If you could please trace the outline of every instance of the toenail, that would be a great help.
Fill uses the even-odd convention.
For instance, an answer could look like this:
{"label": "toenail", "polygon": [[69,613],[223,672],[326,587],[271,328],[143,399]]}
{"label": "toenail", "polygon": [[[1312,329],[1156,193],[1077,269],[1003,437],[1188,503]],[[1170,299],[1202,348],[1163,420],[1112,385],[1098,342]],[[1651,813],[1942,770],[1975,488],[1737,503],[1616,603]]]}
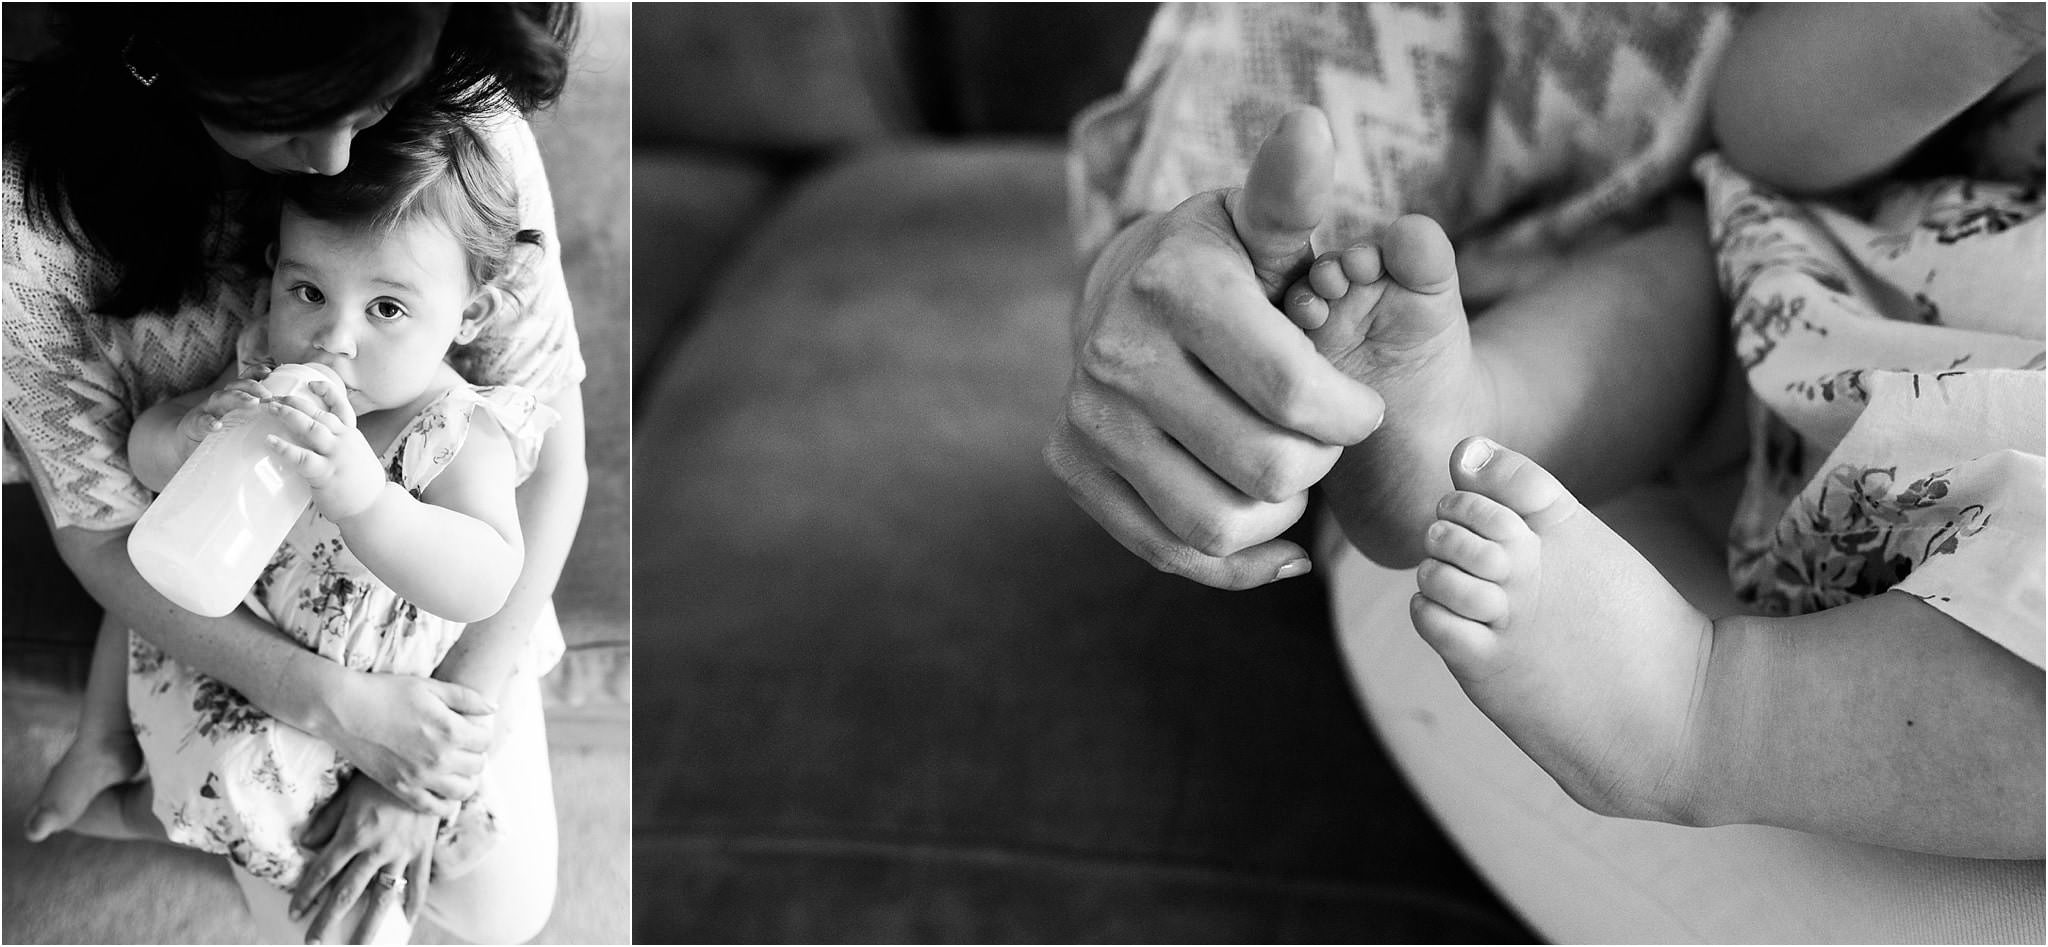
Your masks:
{"label": "toenail", "polygon": [[1496,454],[1497,445],[1483,437],[1477,437],[1470,442],[1465,452],[1461,465],[1466,471],[1475,473],[1483,469]]}
{"label": "toenail", "polygon": [[1296,558],[1285,563],[1276,573],[1275,580],[1283,580],[1301,575],[1309,571],[1311,567],[1309,560],[1302,558]]}

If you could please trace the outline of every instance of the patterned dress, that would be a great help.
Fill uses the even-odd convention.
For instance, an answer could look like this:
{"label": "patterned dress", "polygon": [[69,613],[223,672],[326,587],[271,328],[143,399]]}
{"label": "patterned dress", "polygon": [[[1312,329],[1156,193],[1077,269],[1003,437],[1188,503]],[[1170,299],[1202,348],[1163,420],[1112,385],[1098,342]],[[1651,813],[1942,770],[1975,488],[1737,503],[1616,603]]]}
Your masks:
{"label": "patterned dress", "polygon": [[2044,238],[2041,188],[1957,178],[1887,185],[1849,205],[1788,200],[1708,155],[1696,164],[1708,196],[1720,281],[1731,300],[1735,351],[1753,394],[1748,481],[1730,537],[1730,569],[1739,595],[1767,614],[1802,614],[1893,590],[1912,594],[2039,667],[2044,651],[2044,395]]}
{"label": "patterned dress", "polygon": [[1071,209],[1083,257],[1090,257],[1131,218],[1171,208],[1196,192],[1241,184],[1258,146],[1286,112],[1304,103],[1322,107],[1331,121],[1337,155],[1335,209],[1316,235],[1319,249],[1356,244],[1401,213],[1425,213],[1442,223],[1463,252],[1509,255],[1555,251],[1616,220],[1643,210],[1685,179],[1688,164],[1703,145],[1703,118],[1709,83],[1732,32],[1733,18],[1726,4],[1167,3],[1157,13],[1121,93],[1092,106],[1076,119],[1070,154]]}
{"label": "patterned dress", "polygon": [[[153,784],[155,813],[173,842],[228,856],[253,875],[287,888],[295,884],[309,856],[293,839],[354,769],[331,745],[267,716],[232,689],[171,659],[138,635],[130,635],[129,709]],[[462,633],[464,625],[423,612],[377,579],[344,545],[339,527],[308,507],[255,583],[246,604],[309,649],[352,670],[429,676]],[[382,457],[388,477],[417,497],[454,461],[479,414],[503,430],[512,446],[520,480],[530,473],[555,412],[526,391],[512,386],[452,388],[408,423]],[[437,872],[450,875],[487,849],[493,834],[486,786],[465,803],[461,815],[444,823],[436,852]],[[545,673],[563,651],[558,638],[530,642],[519,672]]]}

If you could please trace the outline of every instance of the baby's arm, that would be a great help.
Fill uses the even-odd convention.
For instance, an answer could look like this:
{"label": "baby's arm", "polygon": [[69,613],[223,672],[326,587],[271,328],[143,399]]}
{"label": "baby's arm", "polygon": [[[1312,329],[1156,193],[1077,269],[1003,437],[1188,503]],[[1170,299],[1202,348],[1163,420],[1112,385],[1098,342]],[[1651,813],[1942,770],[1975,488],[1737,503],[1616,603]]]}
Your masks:
{"label": "baby's arm", "polygon": [[272,437],[272,450],[306,480],[318,510],[337,524],[351,552],[382,581],[414,605],[443,618],[465,622],[485,619],[501,609],[521,569],[523,550],[513,492],[514,458],[504,432],[483,414],[475,416],[460,453],[418,499],[386,477],[378,458],[357,428],[345,400],[322,382],[313,383],[325,405],[314,402],[314,395],[299,391],[273,405],[294,438]]}
{"label": "baby's arm", "polygon": [[1894,168],[1927,138],[1990,93],[2042,49],[2043,11],[2038,4],[1816,4],[1762,4],[1745,18],[1724,59],[1711,100],[1712,125],[1718,145],[1731,164],[1768,183],[1795,192],[1827,192],[1860,183]]}
{"label": "baby's arm", "polygon": [[238,378],[231,368],[222,375],[212,387],[188,393],[162,402],[143,412],[131,429],[127,447],[131,470],[142,484],[152,491],[160,492],[221,418],[235,409],[256,404],[269,396],[258,382]]}

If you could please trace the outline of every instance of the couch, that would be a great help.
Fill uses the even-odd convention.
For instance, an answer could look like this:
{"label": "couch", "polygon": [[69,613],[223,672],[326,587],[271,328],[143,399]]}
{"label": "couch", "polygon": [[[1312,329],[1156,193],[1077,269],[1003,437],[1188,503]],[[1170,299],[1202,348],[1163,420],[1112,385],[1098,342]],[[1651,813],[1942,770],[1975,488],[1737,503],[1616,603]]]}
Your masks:
{"label": "couch", "polygon": [[1528,942],[1533,936],[1481,883],[1411,794],[1371,734],[1340,667],[1321,583],[1314,577],[1226,594],[1155,572],[1116,544],[1071,502],[1038,457],[1069,373],[1068,313],[1080,278],[1067,226],[1063,131],[1080,105],[1116,89],[1150,17],[1147,4],[645,4],[635,11],[634,348],[634,933],[639,942]]}
{"label": "couch", "polygon": [[[557,943],[621,942],[628,937],[628,739],[631,694],[628,596],[630,397],[628,174],[630,157],[631,14],[623,4],[586,6],[574,74],[563,102],[533,122],[549,170],[565,269],[589,375],[584,385],[591,483],[581,527],[555,598],[570,652],[542,685],[548,709],[562,852],[555,914],[539,941]],[[0,939],[9,942],[250,942],[252,934],[223,860],[184,850],[64,836],[31,847],[20,834],[29,802],[69,738],[100,611],[59,562],[28,486],[8,485],[0,515],[0,579],[4,579],[5,806],[0,812],[0,917]],[[8,59],[31,56],[47,42],[45,4],[8,3],[4,11]],[[418,934],[424,942],[441,935],[429,926]]]}

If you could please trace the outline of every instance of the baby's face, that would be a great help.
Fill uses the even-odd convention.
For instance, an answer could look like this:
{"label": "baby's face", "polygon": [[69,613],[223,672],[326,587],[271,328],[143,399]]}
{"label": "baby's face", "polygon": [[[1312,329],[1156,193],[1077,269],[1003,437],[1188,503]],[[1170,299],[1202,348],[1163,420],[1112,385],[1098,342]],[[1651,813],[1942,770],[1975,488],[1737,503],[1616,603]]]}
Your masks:
{"label": "baby's face", "polygon": [[270,355],[281,363],[319,363],[334,369],[348,386],[351,404],[360,413],[407,406],[435,384],[467,309],[478,294],[469,279],[465,252],[452,235],[438,223],[410,220],[380,235],[356,224],[340,224],[312,219],[287,206],[283,215],[271,288],[269,319]]}

